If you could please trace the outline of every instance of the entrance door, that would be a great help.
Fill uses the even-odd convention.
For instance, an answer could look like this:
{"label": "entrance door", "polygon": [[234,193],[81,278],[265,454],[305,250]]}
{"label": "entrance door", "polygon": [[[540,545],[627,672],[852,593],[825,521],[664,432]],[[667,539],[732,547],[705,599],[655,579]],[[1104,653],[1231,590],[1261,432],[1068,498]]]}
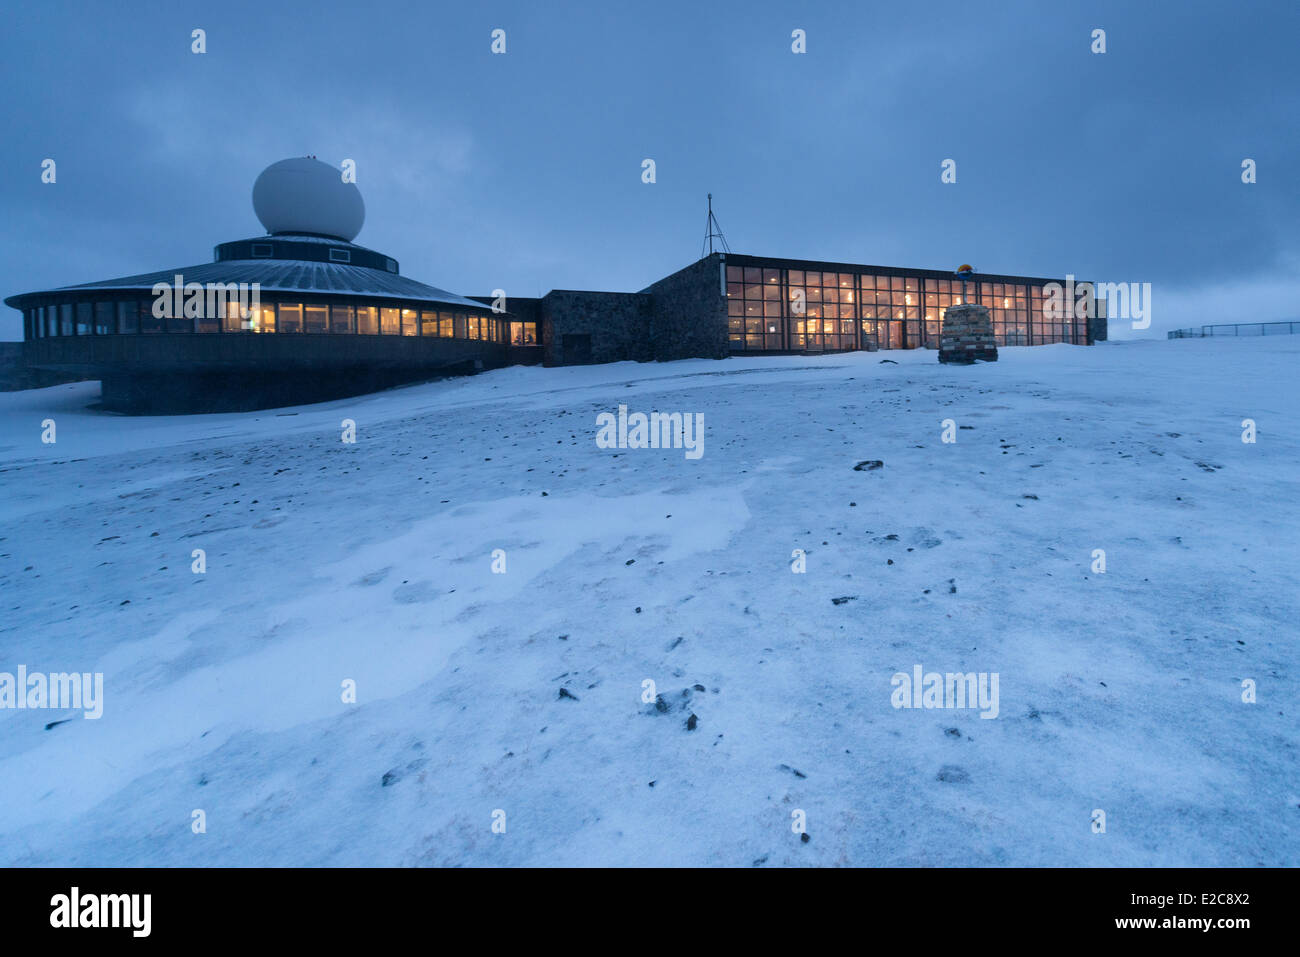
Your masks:
{"label": "entrance door", "polygon": [[822,331],[822,318],[806,318],[804,323],[806,331],[805,340],[805,352],[820,352],[824,351]]}
{"label": "entrance door", "polygon": [[564,334],[561,339],[562,360],[565,365],[581,364],[589,364],[592,360],[592,346],[590,334]]}

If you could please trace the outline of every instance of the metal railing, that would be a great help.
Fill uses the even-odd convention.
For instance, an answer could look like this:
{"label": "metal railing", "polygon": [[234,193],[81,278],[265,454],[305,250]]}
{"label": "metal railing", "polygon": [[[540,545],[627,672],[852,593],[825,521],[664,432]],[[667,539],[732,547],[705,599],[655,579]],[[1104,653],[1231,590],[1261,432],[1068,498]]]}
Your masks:
{"label": "metal railing", "polygon": [[1217,336],[1255,336],[1295,334],[1300,333],[1300,321],[1276,321],[1270,322],[1227,324],[1213,324],[1169,331],[1167,335],[1167,339],[1208,337]]}

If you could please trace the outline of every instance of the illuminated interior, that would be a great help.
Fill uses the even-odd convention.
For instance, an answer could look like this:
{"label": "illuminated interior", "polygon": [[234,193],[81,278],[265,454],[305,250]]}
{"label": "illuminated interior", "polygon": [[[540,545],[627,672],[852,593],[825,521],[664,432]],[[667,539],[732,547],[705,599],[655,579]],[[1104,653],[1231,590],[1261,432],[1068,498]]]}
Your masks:
{"label": "illuminated interior", "polygon": [[1084,321],[1047,321],[1043,314],[1043,288],[1041,284],[968,281],[963,295],[963,280],[855,272],[835,272],[727,264],[726,291],[729,342],[732,352],[777,351],[839,351],[866,348],[873,342],[880,349],[938,348],[943,317],[950,306],[962,304],[964,299],[988,306],[998,346],[1035,345],[1061,342],[1085,344],[1087,334]]}
{"label": "illuminated interior", "polygon": [[30,339],[82,336],[201,333],[244,334],[349,334],[465,338],[532,346],[538,342],[536,322],[510,322],[503,318],[460,311],[441,311],[389,305],[263,301],[255,306],[235,300],[216,300],[215,316],[168,318],[154,316],[154,297],[139,299],[87,300],[33,307],[23,311]]}

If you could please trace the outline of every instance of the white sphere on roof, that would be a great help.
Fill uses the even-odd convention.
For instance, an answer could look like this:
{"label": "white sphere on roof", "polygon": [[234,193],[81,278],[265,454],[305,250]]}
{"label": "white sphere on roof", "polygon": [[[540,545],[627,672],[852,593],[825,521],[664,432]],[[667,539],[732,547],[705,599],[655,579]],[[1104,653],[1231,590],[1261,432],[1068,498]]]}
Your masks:
{"label": "white sphere on roof", "polygon": [[361,230],[365,216],[364,202],[355,183],[343,181],[343,170],[311,157],[284,159],[268,166],[258,177],[253,187],[253,203],[256,215],[269,233],[309,233],[338,238],[350,242]]}

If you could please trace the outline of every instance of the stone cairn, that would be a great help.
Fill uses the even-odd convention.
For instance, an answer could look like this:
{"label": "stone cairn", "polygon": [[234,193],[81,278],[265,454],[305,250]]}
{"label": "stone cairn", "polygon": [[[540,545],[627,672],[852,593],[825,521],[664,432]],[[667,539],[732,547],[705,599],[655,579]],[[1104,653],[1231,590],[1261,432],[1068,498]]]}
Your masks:
{"label": "stone cairn", "polygon": [[977,360],[997,361],[998,353],[988,307],[969,303],[947,307],[942,324],[938,358],[941,363],[959,363],[970,364]]}

